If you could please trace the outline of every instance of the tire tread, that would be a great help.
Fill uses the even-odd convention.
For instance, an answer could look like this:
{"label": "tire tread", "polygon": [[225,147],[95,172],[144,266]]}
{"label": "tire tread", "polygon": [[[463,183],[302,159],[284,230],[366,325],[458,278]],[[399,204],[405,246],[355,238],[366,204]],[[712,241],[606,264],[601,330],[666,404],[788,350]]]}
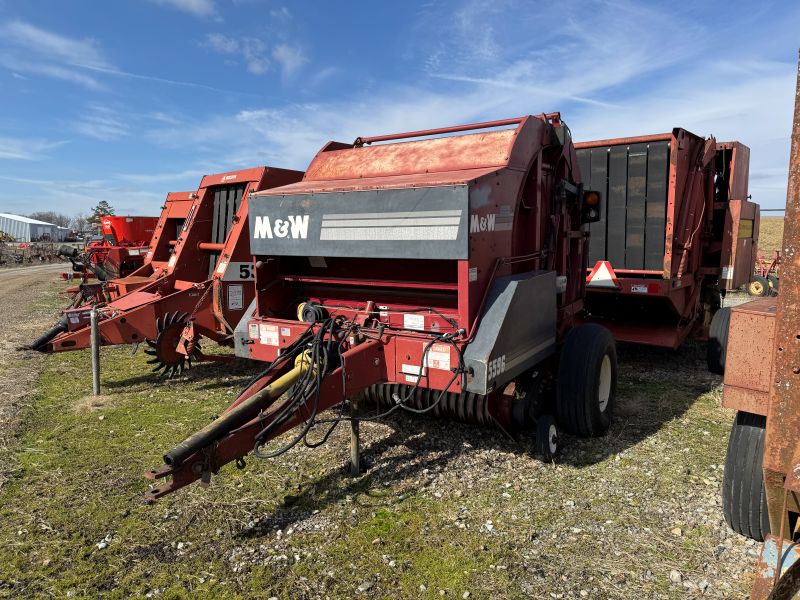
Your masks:
{"label": "tire tread", "polygon": [[769,531],[769,524],[763,483],[762,462],[766,417],[740,411],[736,415],[729,439],[723,481],[723,512],[726,521],[735,532],[761,542]]}

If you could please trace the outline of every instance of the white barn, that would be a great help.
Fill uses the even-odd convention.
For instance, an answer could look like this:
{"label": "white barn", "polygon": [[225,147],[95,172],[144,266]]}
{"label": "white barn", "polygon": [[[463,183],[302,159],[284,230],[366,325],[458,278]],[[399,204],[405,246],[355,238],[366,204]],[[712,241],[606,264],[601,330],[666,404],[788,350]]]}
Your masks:
{"label": "white barn", "polygon": [[63,241],[67,235],[69,230],[51,223],[48,223],[22,216],[5,213],[0,213],[0,231],[7,234],[12,237],[18,242],[28,242],[41,240],[58,241]]}

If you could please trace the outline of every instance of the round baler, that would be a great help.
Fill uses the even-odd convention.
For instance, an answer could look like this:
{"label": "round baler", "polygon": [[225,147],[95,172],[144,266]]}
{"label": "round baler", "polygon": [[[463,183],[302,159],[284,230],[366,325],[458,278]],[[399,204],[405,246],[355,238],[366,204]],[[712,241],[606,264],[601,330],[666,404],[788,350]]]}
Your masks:
{"label": "round baler", "polygon": [[[587,261],[587,226],[599,216],[600,194],[584,190],[571,134],[558,113],[361,139],[351,144],[330,142],[317,153],[301,182],[249,195],[250,240],[255,278],[255,297],[234,331],[236,355],[266,363],[266,367],[218,419],[164,454],[165,465],[146,473],[150,479],[171,478],[148,492],[152,500],[198,480],[206,482],[228,461],[243,467],[246,454],[264,458],[278,455],[300,442],[317,446],[339,423],[350,422],[353,435],[351,465],[358,467],[358,424],[399,411],[440,413],[473,422],[496,424],[507,431],[536,426],[539,451],[548,460],[558,449],[558,427],[578,436],[603,435],[613,414],[617,369],[614,341],[608,330],[594,324],[575,326],[575,315],[582,309]],[[276,449],[267,446],[278,435],[296,429],[290,442]]]}

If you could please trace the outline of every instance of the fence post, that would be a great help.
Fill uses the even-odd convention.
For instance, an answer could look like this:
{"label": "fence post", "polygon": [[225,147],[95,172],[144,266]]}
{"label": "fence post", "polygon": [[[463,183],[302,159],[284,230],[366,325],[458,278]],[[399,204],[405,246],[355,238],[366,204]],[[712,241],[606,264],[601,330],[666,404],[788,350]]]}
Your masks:
{"label": "fence post", "polygon": [[92,371],[93,381],[93,393],[95,396],[100,395],[100,340],[97,308],[95,307],[90,312],[91,340]]}

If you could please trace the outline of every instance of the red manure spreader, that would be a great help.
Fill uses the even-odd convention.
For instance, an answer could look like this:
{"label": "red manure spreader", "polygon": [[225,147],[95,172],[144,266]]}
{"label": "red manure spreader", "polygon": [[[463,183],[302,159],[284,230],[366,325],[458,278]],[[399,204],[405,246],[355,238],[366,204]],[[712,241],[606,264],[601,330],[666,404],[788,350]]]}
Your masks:
{"label": "red manure spreader", "polygon": [[[578,325],[575,316],[582,309],[587,263],[585,223],[596,220],[602,201],[597,193],[583,189],[577,156],[568,129],[555,114],[358,139],[352,144],[330,142],[315,156],[301,182],[251,194],[249,204],[249,241],[253,256],[255,299],[235,329],[236,355],[265,362],[266,367],[220,417],[164,454],[164,465],[145,474],[152,479],[170,478],[149,491],[152,500],[199,480],[205,482],[225,464],[234,461],[241,467],[248,452],[262,459],[283,453],[315,431],[349,421],[353,437],[351,467],[358,469],[358,424],[399,410],[446,415],[477,423],[494,423],[506,430],[536,425],[538,451],[547,459],[558,449],[557,425],[578,436],[601,436],[610,425],[616,389],[616,351],[612,334],[596,324]],[[269,442],[289,430],[297,430],[286,445],[274,449]]]}
{"label": "red manure spreader", "polygon": [[[148,247],[158,221],[158,217],[134,216],[104,216],[99,225],[102,236],[87,242],[82,252],[73,246],[63,245],[59,250],[59,255],[69,259],[73,266],[73,271],[80,276],[84,284],[91,275],[102,281],[126,276],[132,273],[143,265]],[[67,274],[62,274],[63,279],[69,278]]]}
{"label": "red manure spreader", "polygon": [[93,305],[100,311],[100,336],[102,345],[136,344],[147,342],[153,370],[169,376],[179,373],[194,360],[216,358],[202,354],[199,344],[201,336],[232,346],[233,330],[253,296],[251,257],[248,234],[247,200],[249,193],[298,181],[303,173],[268,167],[260,167],[247,170],[204,176],[196,193],[169,194],[141,267],[128,276],[105,281],[87,288],[86,296],[93,300],[81,307],[65,310],[58,324],[32,344],[31,348],[44,352],[58,352],[87,348],[90,344],[90,311]]}

